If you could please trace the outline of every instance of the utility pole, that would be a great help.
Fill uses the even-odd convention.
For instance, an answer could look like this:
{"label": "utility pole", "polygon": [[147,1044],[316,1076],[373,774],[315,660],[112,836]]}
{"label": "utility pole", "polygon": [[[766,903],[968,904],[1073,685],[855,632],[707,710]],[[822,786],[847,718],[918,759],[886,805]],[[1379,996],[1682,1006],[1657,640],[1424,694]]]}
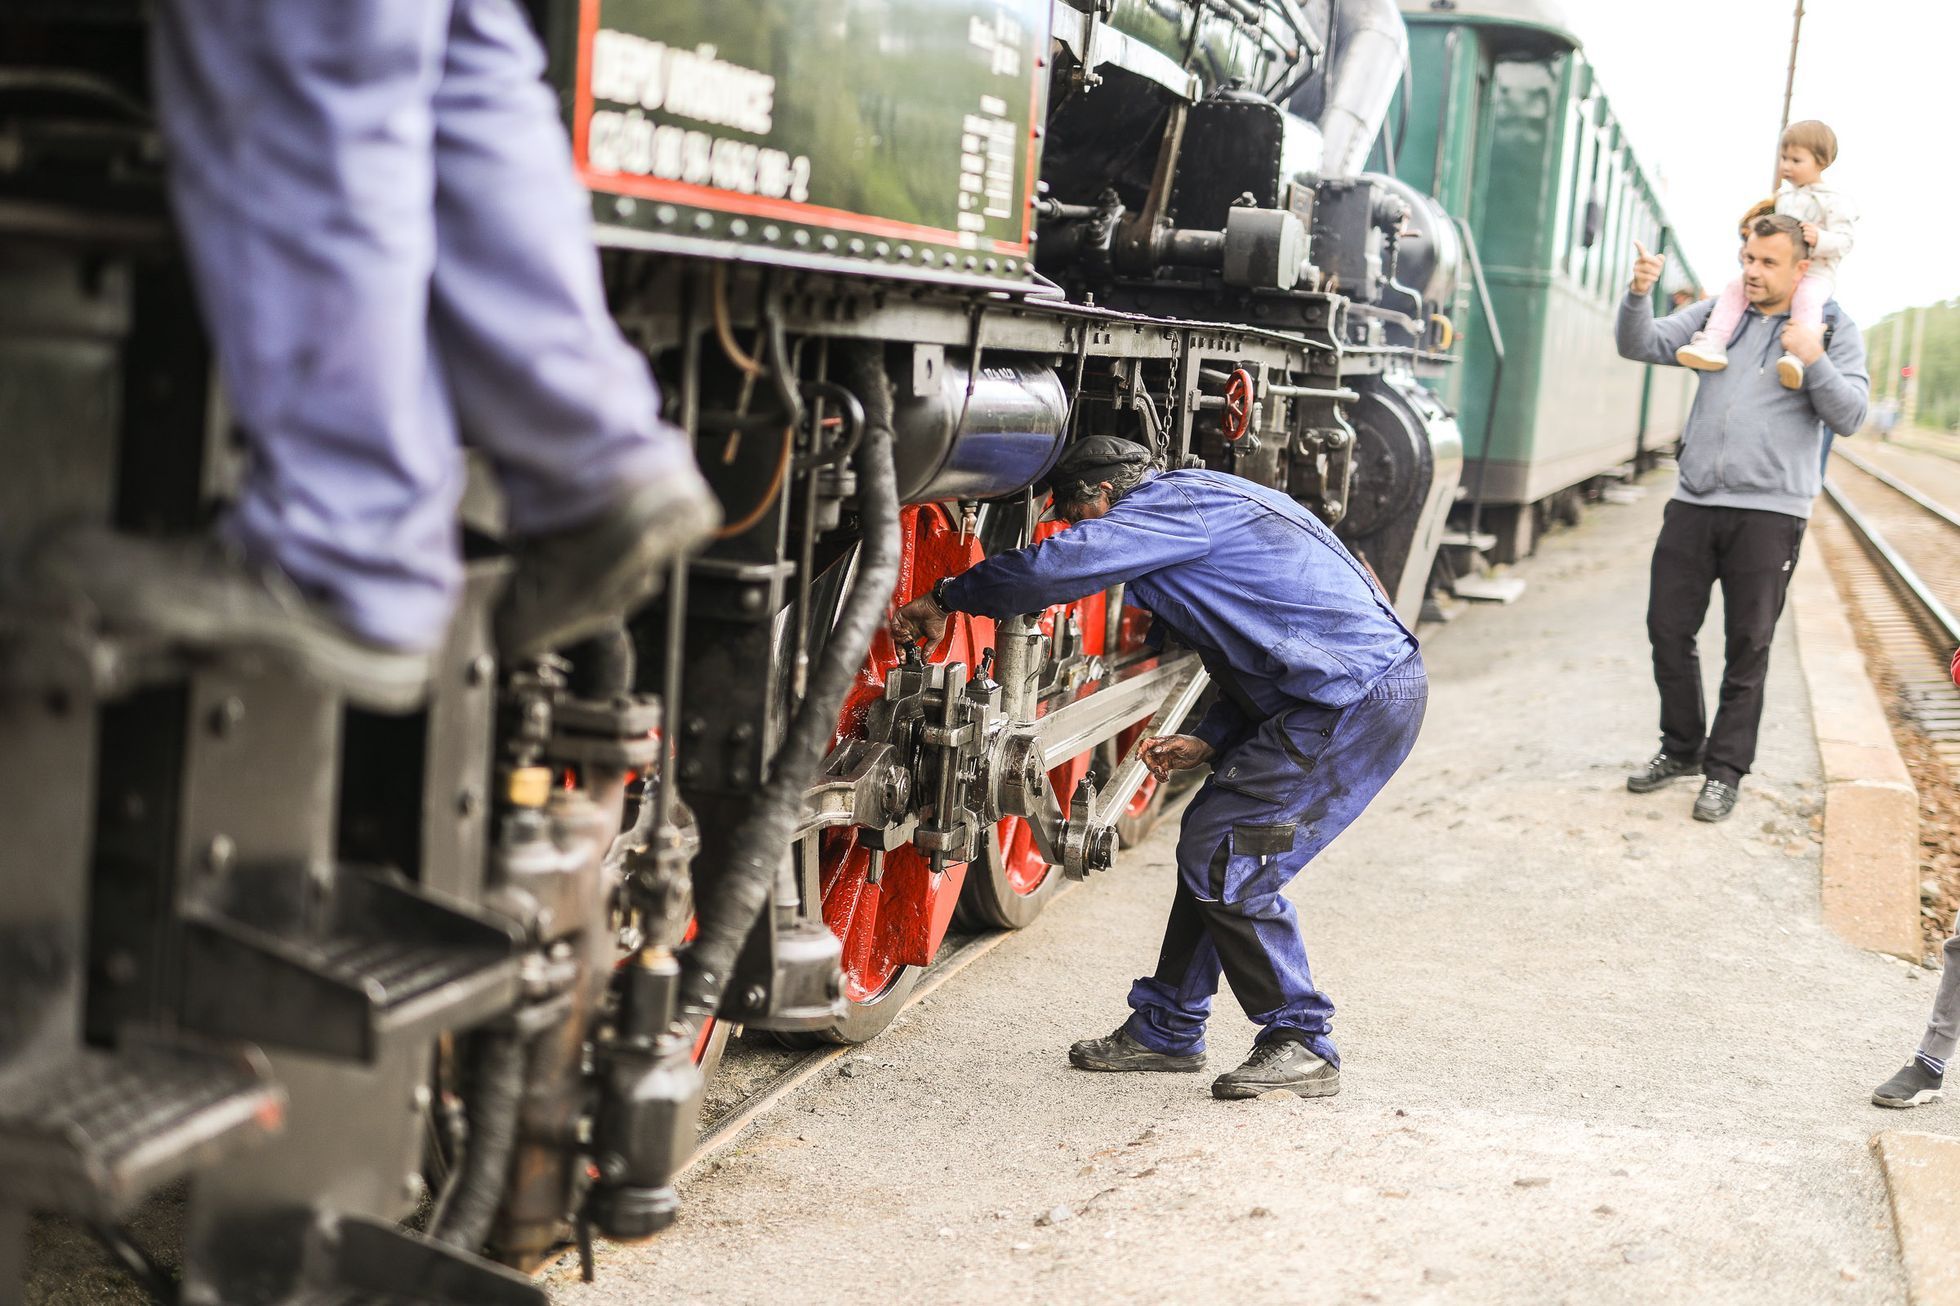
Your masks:
{"label": "utility pole", "polygon": [[1922,307],[1914,310],[1914,326],[1911,362],[1912,375],[1907,380],[1902,418],[1902,423],[1907,426],[1916,425],[1920,387],[1920,378],[1926,322],[1926,310]]}
{"label": "utility pole", "polygon": [[1784,99],[1778,133],[1777,166],[1773,167],[1770,191],[1773,195],[1780,185],[1780,146],[1782,132],[1788,127],[1797,61],[1801,26],[1804,13],[1804,0],[1796,0]]}

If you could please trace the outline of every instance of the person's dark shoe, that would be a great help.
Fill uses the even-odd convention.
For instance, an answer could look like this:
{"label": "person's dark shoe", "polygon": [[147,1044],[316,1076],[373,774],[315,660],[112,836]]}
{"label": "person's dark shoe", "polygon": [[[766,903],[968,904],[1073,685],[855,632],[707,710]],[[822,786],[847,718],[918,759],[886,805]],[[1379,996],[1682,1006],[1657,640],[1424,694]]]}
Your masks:
{"label": "person's dark shoe", "polygon": [[1222,1099],[1248,1099],[1275,1090],[1283,1090],[1304,1097],[1332,1096],[1340,1092],[1339,1070],[1294,1039],[1271,1039],[1256,1044],[1250,1056],[1242,1065],[1216,1079],[1212,1085],[1213,1096]]}
{"label": "person's dark shoe", "polygon": [[433,650],[406,649],[371,642],[345,628],[324,605],[306,595],[277,566],[252,560],[227,542],[208,536],[165,540],[122,534],[101,526],[81,525],[58,530],[39,541],[22,562],[22,581],[31,595],[73,606],[110,636],[122,635],[178,649],[219,656],[240,652],[283,663],[342,694],[352,704],[384,711],[407,711],[425,699],[432,672]]}
{"label": "person's dark shoe", "polygon": [[567,530],[516,541],[513,545],[515,567],[495,616],[497,647],[510,661],[531,658],[599,632],[658,593],[667,563],[705,543],[722,520],[717,500],[692,467],[639,487],[591,520]]}
{"label": "person's dark shoe", "polygon": [[1205,1054],[1166,1054],[1149,1048],[1129,1035],[1126,1028],[1120,1027],[1108,1037],[1078,1041],[1070,1047],[1069,1058],[1072,1065],[1082,1070],[1112,1072],[1193,1072],[1203,1069],[1206,1059]]}
{"label": "person's dark shoe", "polygon": [[1693,807],[1694,819],[1705,822],[1718,822],[1726,819],[1732,813],[1739,795],[1739,787],[1710,778],[1705,781]]}
{"label": "person's dark shoe", "polygon": [[1943,1076],[1933,1072],[1915,1057],[1893,1076],[1875,1090],[1872,1099],[1874,1105],[1896,1109],[1911,1108],[1940,1101],[1943,1097]]}
{"label": "person's dark shoe", "polygon": [[1702,762],[1697,758],[1678,757],[1663,750],[1656,753],[1641,769],[1627,777],[1627,790],[1636,793],[1648,793],[1684,777],[1702,774]]}

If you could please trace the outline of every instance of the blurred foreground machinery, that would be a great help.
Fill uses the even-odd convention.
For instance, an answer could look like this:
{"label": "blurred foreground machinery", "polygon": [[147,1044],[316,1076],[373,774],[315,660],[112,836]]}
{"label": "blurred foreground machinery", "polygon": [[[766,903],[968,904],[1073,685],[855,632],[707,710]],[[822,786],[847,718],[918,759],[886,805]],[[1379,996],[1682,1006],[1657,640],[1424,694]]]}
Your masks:
{"label": "blurred foreground machinery", "polygon": [[[529,664],[500,659],[485,620],[506,568],[493,497],[474,486],[463,512],[471,581],[428,706],[401,717],[358,712],[281,668],[103,632],[87,612],[0,589],[0,1295],[18,1283],[31,1212],[79,1221],[160,1298],[177,1288],[121,1223],[149,1191],[188,1177],[184,1301],[540,1301],[521,1273],[566,1238],[650,1236],[675,1217],[673,1181],[694,1144],[701,1087],[733,1022],[801,1041],[861,1041],[887,1025],[952,924],[1023,926],[1067,876],[1087,877],[1147,829],[1167,799],[1128,751],[1143,734],[1174,729],[1207,689],[1194,656],[1155,646],[1119,588],[1000,624],[961,615],[938,648],[897,650],[882,631],[888,609],[987,554],[1050,534],[1037,487],[1068,440],[1109,433],[1144,444],[1162,466],[1213,465],[1286,490],[1336,526],[1413,620],[1459,474],[1456,426],[1421,382],[1445,365],[1458,244],[1434,201],[1365,165],[1406,60],[1393,0],[556,0],[531,7],[551,57],[619,319],[646,352],[723,503],[728,527],[621,631]],[[158,534],[202,530],[225,501],[239,458],[162,202],[137,5],[18,2],[0,23],[0,556],[11,560],[58,521]]]}

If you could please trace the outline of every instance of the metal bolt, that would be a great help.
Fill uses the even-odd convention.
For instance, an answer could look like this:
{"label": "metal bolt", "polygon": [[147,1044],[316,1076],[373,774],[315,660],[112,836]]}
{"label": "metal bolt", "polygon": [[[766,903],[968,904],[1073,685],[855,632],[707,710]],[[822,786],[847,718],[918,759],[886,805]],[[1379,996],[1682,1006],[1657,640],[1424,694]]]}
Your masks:
{"label": "metal bolt", "polygon": [[105,972],[110,981],[118,985],[127,985],[133,983],[139,976],[139,965],[134,955],[126,949],[120,949],[111,953],[104,963]]}
{"label": "metal bolt", "polygon": [[417,1111],[427,1110],[432,1101],[432,1093],[430,1087],[426,1084],[417,1084],[411,1096],[412,1108]]}
{"label": "metal bolt", "polygon": [[419,1204],[425,1194],[425,1185],[421,1175],[411,1171],[404,1178],[404,1195],[407,1201]]}
{"label": "metal bolt", "polygon": [[468,786],[460,791],[457,798],[457,809],[460,815],[466,817],[473,816],[479,809],[482,797],[474,786]]}
{"label": "metal bolt", "polygon": [[479,687],[488,683],[494,673],[495,661],[489,654],[481,654],[469,661],[465,671],[466,684],[473,687]]}
{"label": "metal bolt", "polygon": [[728,774],[730,784],[740,787],[750,784],[751,774],[750,769],[745,765],[738,764],[730,768]]}
{"label": "metal bolt", "polygon": [[245,717],[245,707],[242,701],[236,697],[227,697],[211,709],[208,723],[210,732],[217,737],[226,737]]}
{"label": "metal bolt", "polygon": [[227,835],[219,833],[212,836],[206,848],[205,859],[206,868],[213,874],[221,874],[227,871],[233,863],[236,853],[236,843]]}
{"label": "metal bolt", "polygon": [[141,793],[132,791],[123,795],[120,804],[120,816],[125,822],[133,824],[141,821],[147,814],[147,804]]}
{"label": "metal bolt", "polygon": [[684,761],[679,771],[682,778],[688,780],[697,780],[702,776],[703,766],[699,758],[692,758]]}
{"label": "metal bolt", "polygon": [[758,611],[764,606],[765,596],[760,587],[746,587],[740,591],[738,602],[740,608],[746,612],[753,612]]}
{"label": "metal bolt", "polygon": [[751,985],[744,992],[742,996],[744,1006],[751,1010],[761,1010],[765,1005],[767,998],[766,991],[759,985]]}
{"label": "metal bolt", "polygon": [[690,716],[683,724],[683,734],[689,737],[698,737],[704,734],[707,728],[707,722],[701,716]]}
{"label": "metal bolt", "polygon": [[735,725],[730,732],[730,740],[737,744],[745,744],[753,740],[755,733],[754,725],[750,722],[742,722]]}
{"label": "metal bolt", "polygon": [[893,766],[886,769],[881,782],[881,801],[887,813],[903,812],[909,804],[910,774],[900,767]]}

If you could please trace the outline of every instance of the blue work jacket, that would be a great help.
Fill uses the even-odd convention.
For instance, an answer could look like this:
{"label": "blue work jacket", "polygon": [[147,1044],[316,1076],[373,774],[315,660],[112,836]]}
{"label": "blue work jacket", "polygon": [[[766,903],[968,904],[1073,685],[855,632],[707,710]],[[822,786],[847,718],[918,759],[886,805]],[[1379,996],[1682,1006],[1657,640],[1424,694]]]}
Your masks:
{"label": "blue work jacket", "polygon": [[1192,732],[1223,752],[1265,720],[1304,705],[1341,709],[1359,700],[1390,670],[1417,650],[1417,641],[1351,555],[1326,527],[1286,494],[1225,473],[1194,469],[1151,474],[1100,518],[1083,521],[1037,544],[986,559],[947,584],[943,596],[952,608],[1001,620],[1124,584],[1126,601],[1138,605],[1199,654],[1221,690],[1218,702]]}

